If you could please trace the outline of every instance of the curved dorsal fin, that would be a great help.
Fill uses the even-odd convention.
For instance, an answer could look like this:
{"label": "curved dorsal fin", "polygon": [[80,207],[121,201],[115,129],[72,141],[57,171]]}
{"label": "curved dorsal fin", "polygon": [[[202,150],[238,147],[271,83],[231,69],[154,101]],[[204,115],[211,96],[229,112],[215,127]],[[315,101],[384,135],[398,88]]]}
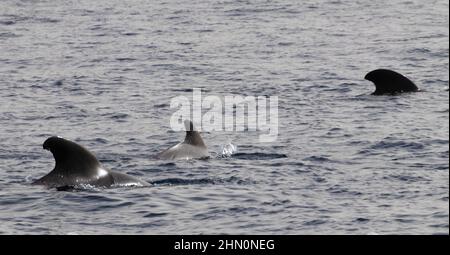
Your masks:
{"label": "curved dorsal fin", "polygon": [[195,130],[192,121],[188,120],[185,120],[184,123],[186,131],[186,136],[184,142],[185,144],[189,144],[195,146],[206,147],[206,146],[198,131]]}
{"label": "curved dorsal fin", "polygon": [[392,94],[404,92],[413,92],[419,90],[417,86],[410,80],[406,77],[401,74],[391,70],[385,69],[378,69],[370,72],[366,74],[365,79],[371,81],[375,84],[376,90],[372,93],[373,95]]}
{"label": "curved dorsal fin", "polygon": [[68,175],[72,175],[89,176],[94,174],[98,174],[98,170],[101,166],[100,162],[97,159],[93,154],[83,147],[73,142],[60,137],[50,137],[43,143],[43,148],[52,152],[56,163],[55,167],[53,171],[57,174]]}

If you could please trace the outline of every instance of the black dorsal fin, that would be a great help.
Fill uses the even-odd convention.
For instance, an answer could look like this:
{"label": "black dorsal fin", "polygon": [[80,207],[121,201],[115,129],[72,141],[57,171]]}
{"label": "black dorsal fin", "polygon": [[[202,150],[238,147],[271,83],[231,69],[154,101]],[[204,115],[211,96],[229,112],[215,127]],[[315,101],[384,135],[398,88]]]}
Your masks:
{"label": "black dorsal fin", "polygon": [[97,175],[98,171],[101,166],[100,162],[97,159],[94,154],[93,154],[83,147],[73,142],[60,137],[50,137],[44,142],[43,147],[45,149],[51,151],[55,159],[56,164],[54,169],[55,173],[65,175],[73,175],[88,176]]}
{"label": "black dorsal fin", "polygon": [[374,95],[393,94],[404,92],[413,92],[419,90],[417,86],[410,80],[406,77],[401,74],[391,70],[385,69],[378,69],[370,72],[366,74],[365,79],[373,82],[376,88],[375,92],[373,92]]}

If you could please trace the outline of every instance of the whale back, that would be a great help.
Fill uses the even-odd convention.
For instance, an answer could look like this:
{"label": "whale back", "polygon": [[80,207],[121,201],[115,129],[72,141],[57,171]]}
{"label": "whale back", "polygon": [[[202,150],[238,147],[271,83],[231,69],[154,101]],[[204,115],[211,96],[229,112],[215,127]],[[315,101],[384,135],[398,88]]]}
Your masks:
{"label": "whale back", "polygon": [[404,92],[413,92],[419,90],[417,86],[410,80],[406,77],[401,74],[391,70],[385,69],[378,69],[370,72],[366,74],[365,79],[373,82],[376,88],[375,92],[371,93],[374,95],[393,94]]}
{"label": "whale back", "polygon": [[161,159],[171,160],[182,159],[186,160],[187,159],[196,159],[209,158],[209,155],[207,147],[202,138],[197,130],[196,131],[192,122],[187,119],[184,123],[186,131],[186,135],[184,141],[158,154],[157,153],[157,157]]}

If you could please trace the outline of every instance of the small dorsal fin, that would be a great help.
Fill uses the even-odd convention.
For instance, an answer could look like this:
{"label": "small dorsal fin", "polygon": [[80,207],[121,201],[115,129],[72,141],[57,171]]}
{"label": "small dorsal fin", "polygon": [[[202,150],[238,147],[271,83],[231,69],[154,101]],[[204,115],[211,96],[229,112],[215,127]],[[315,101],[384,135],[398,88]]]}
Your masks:
{"label": "small dorsal fin", "polygon": [[187,120],[185,120],[184,123],[186,131],[186,136],[184,142],[185,144],[189,144],[195,146],[206,147],[206,146],[198,131],[196,131],[192,122],[193,121]]}

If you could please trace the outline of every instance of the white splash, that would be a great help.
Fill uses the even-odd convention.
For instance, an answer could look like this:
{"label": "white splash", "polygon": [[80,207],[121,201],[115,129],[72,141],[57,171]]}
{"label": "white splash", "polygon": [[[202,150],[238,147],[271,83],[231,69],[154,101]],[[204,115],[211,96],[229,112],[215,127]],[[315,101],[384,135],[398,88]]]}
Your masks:
{"label": "white splash", "polygon": [[231,143],[229,143],[223,146],[222,147],[222,151],[221,155],[224,157],[229,157],[235,153],[237,152],[237,146]]}

